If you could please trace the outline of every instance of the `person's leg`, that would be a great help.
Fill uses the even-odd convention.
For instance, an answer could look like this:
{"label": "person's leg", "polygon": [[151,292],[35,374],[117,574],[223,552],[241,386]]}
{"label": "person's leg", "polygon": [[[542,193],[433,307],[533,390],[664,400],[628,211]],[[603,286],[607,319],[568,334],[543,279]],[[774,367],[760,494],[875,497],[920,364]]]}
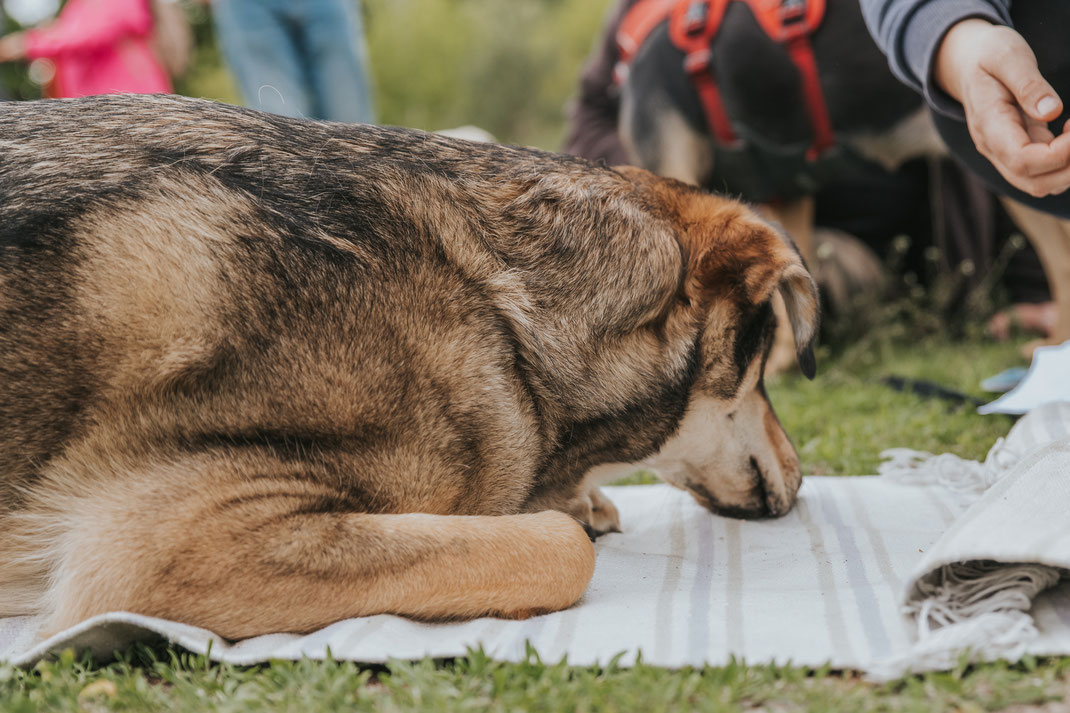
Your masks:
{"label": "person's leg", "polygon": [[212,7],[218,38],[226,60],[238,83],[246,105],[258,109],[288,116],[307,117],[312,114],[312,108],[295,47],[293,33],[286,20],[286,3],[282,0],[213,0]]}
{"label": "person's leg", "polygon": [[1031,349],[1037,346],[1059,344],[1070,339],[1070,223],[1005,198],[1004,205],[1008,212],[1034,245],[1048,279],[1056,312],[1054,325],[1047,340],[1028,345]]}
{"label": "person's leg", "polygon": [[367,54],[359,4],[353,0],[305,0],[301,3],[302,43],[305,65],[317,118],[336,121],[370,123],[375,122],[375,116],[367,67]]}

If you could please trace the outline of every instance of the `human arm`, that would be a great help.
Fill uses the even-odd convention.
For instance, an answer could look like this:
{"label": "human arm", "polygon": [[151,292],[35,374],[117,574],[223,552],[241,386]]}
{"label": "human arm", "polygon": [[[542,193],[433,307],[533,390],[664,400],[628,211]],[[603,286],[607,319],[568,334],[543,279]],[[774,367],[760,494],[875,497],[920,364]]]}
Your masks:
{"label": "human arm", "polygon": [[1070,134],[1065,130],[1057,137],[1048,127],[1064,110],[1060,98],[1040,73],[1034,53],[1024,38],[1010,26],[1009,0],[862,0],[862,9],[874,37],[888,55],[890,66],[901,79],[923,91],[932,109],[957,119],[964,119],[975,147],[1011,185],[1035,197],[1061,193],[1070,187]]}
{"label": "human arm", "polygon": [[903,82],[924,93],[929,104],[936,110],[959,119],[963,117],[962,108],[933,81],[933,65],[937,49],[952,26],[968,18],[983,18],[994,24],[1010,24],[1010,0],[860,0],[862,12],[870,32],[878,45],[887,56],[891,70]]}
{"label": "human arm", "polygon": [[616,43],[616,33],[624,16],[637,0],[619,0],[608,12],[600,34],[582,70],[577,95],[569,113],[568,134],[562,151],[593,160],[603,160],[610,165],[627,164],[630,158],[620,139],[617,123],[620,106],[619,91],[614,83],[613,74],[619,55]]}
{"label": "human arm", "polygon": [[25,41],[24,34],[20,32],[14,32],[0,38],[0,62],[8,62],[20,60],[25,57]]}
{"label": "human arm", "polygon": [[82,0],[76,14],[61,13],[57,20],[46,27],[25,31],[25,53],[28,58],[53,57],[72,52],[85,51],[113,45],[123,37],[147,35],[152,30],[153,20],[150,8],[145,0]]}
{"label": "human arm", "polygon": [[933,70],[934,82],[963,106],[970,135],[978,151],[990,161],[1008,182],[1035,197],[1061,193],[1070,187],[1070,121],[1056,137],[1047,125],[1064,111],[1061,99],[1040,73],[1035,56],[1025,39],[1010,27],[994,25],[979,19],[968,19],[953,26],[937,50]]}

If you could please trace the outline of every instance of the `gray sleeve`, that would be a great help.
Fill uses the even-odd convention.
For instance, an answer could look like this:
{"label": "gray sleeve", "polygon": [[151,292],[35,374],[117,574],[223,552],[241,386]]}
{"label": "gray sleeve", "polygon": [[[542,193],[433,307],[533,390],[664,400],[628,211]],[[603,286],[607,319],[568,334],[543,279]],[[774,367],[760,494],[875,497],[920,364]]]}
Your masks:
{"label": "gray sleeve", "polygon": [[867,25],[878,45],[889,58],[889,64],[894,74],[905,83],[923,92],[930,106],[943,113],[962,118],[963,114],[959,104],[936,86],[932,80],[932,65],[936,51],[945,34],[955,23],[970,17],[983,18],[995,23],[1010,25],[1009,9],[1011,0],[860,0],[862,11]]}

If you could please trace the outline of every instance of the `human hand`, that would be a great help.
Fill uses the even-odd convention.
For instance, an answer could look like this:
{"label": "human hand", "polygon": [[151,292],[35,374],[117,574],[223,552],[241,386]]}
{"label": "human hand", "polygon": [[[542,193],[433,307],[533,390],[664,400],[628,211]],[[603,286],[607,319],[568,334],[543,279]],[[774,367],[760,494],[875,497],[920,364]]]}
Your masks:
{"label": "human hand", "polygon": [[1035,197],[1061,193],[1070,187],[1070,120],[1058,137],[1046,125],[1062,113],[1062,100],[1039,72],[1035,55],[1023,37],[1011,28],[992,24],[982,19],[972,18],[956,23],[945,36],[935,58],[934,78],[939,86],[963,105],[970,134],[978,151],[989,160],[1009,183]]}
{"label": "human hand", "polygon": [[15,61],[24,58],[26,52],[24,35],[20,32],[16,32],[0,37],[0,62],[6,62]]}

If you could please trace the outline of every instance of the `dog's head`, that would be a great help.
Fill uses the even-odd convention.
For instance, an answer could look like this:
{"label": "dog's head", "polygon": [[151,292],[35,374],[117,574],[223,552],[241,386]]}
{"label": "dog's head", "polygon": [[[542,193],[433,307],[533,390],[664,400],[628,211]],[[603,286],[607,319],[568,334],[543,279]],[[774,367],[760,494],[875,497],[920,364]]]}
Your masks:
{"label": "dog's head", "polygon": [[773,344],[777,321],[773,304],[780,299],[794,334],[795,349],[802,372],[811,379],[816,368],[812,344],[818,330],[819,304],[817,289],[791,239],[745,206],[668,180],[646,178],[648,185],[666,205],[679,240],[684,267],[680,300],[685,314],[699,323],[697,374],[687,408],[679,427],[649,462],[667,481],[692,493],[699,502],[716,513],[739,517],[781,516],[790,510],[802,480],[798,456],[773,410],[763,386],[763,366]]}

